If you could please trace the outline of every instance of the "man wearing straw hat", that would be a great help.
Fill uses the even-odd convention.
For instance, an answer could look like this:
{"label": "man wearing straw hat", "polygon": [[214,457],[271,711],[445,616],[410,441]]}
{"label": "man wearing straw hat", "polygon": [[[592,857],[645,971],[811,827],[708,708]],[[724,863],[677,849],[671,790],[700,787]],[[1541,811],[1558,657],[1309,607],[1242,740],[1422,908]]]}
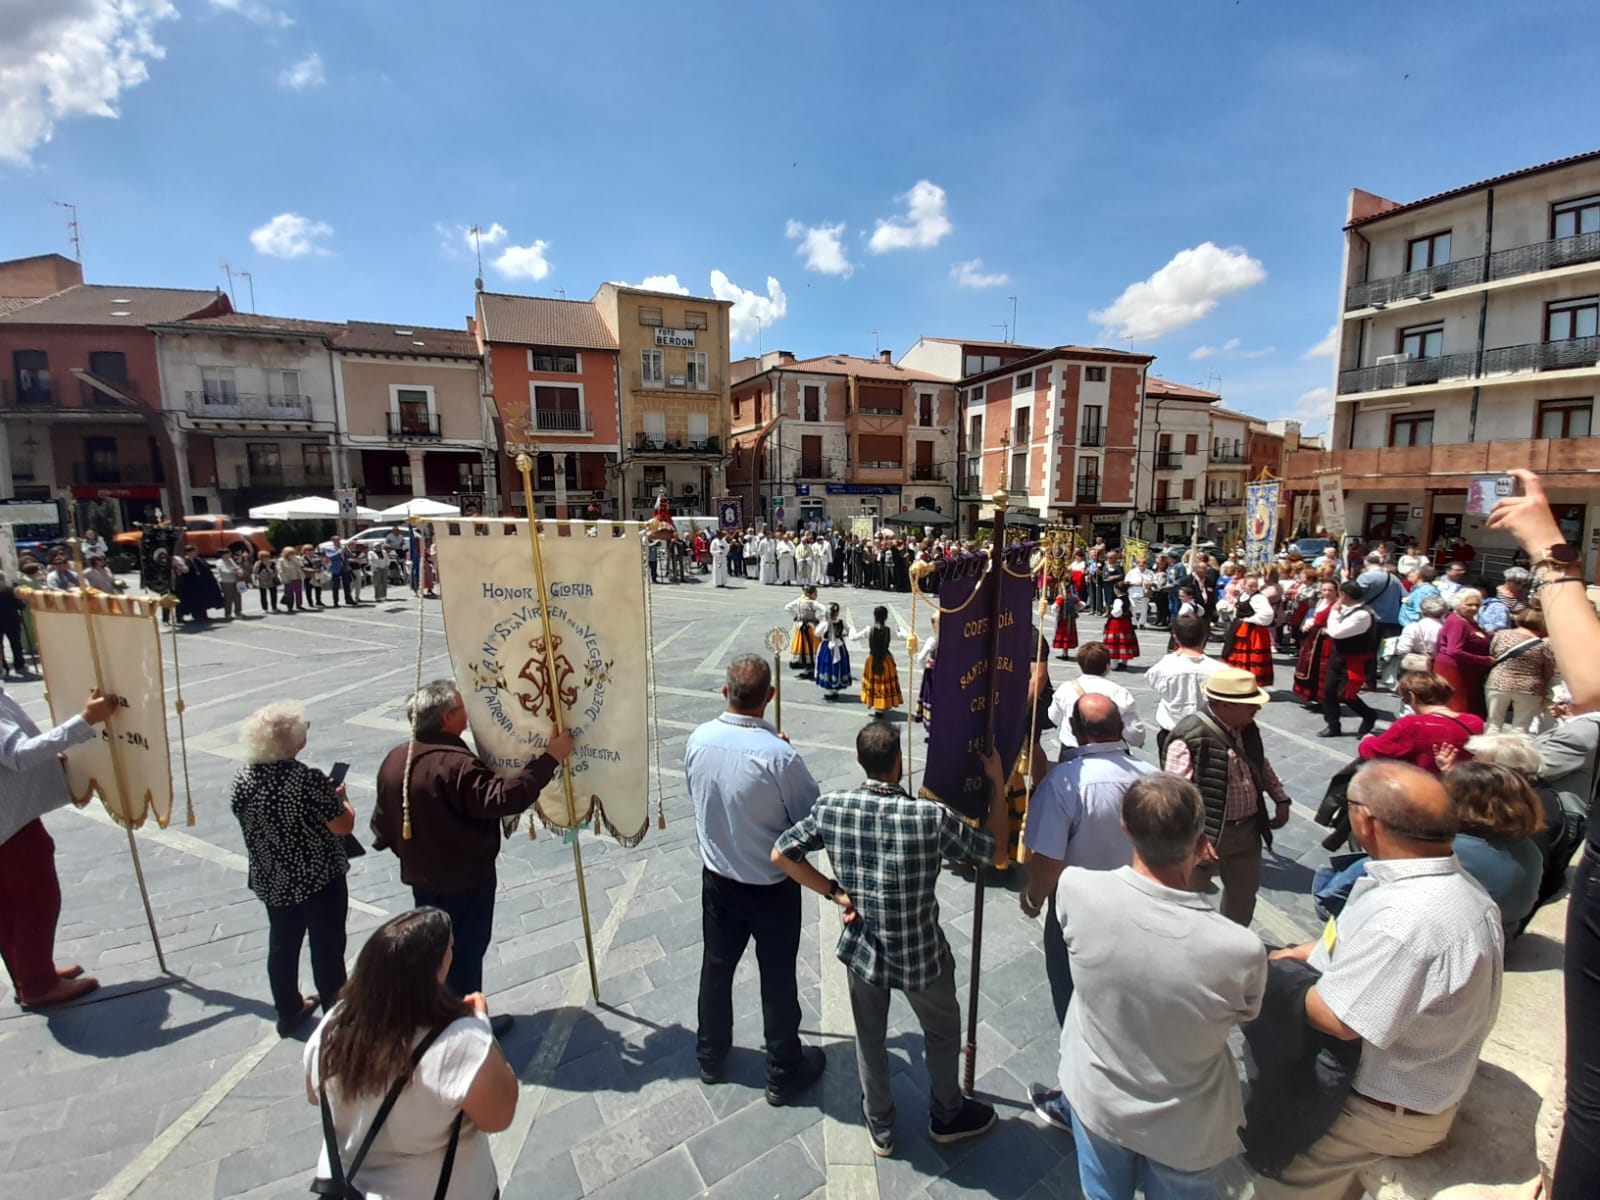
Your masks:
{"label": "man wearing straw hat", "polygon": [[[1261,848],[1271,846],[1272,830],[1287,824],[1292,802],[1266,756],[1255,716],[1270,699],[1249,671],[1228,666],[1211,674],[1202,687],[1204,700],[1200,708],[1173,727],[1165,758],[1165,770],[1197,784],[1205,804],[1205,830],[1217,855],[1216,871],[1222,884],[1221,912],[1239,925],[1250,925],[1262,874]],[[1265,793],[1275,804],[1270,818],[1261,798]]]}
{"label": "man wearing straw hat", "polygon": [[96,989],[99,981],[83,974],[81,966],[56,967],[53,957],[53,944],[61,901],[53,843],[40,818],[46,813],[65,806],[72,800],[65,776],[63,751],[97,737],[94,726],[105,721],[118,705],[118,697],[92,692],[81,713],[42,733],[17,702],[0,687],[0,956],[5,962],[16,997],[24,1007],[36,1008],[68,1002]]}

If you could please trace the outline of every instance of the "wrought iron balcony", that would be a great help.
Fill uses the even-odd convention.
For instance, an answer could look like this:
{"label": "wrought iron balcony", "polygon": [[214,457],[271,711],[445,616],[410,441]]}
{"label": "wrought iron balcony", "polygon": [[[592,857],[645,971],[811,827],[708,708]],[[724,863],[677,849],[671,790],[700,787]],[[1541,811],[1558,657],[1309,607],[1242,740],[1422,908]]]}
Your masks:
{"label": "wrought iron balcony", "polygon": [[1179,512],[1179,501],[1171,497],[1157,497],[1151,502],[1150,514],[1157,517],[1174,515]]}
{"label": "wrought iron balcony", "polygon": [[918,464],[912,467],[912,479],[916,481],[937,482],[944,482],[945,477],[943,472],[938,466]]}
{"label": "wrought iron balcony", "polygon": [[401,439],[436,439],[440,437],[440,419],[438,413],[429,413],[420,415],[405,413],[388,413],[387,418],[387,428],[389,437]]}
{"label": "wrought iron balcony", "polygon": [[1164,470],[1179,469],[1182,465],[1182,456],[1179,452],[1167,450],[1157,450],[1155,454],[1155,470]]}
{"label": "wrought iron balcony", "polygon": [[659,455],[714,455],[720,453],[720,443],[718,437],[714,435],[703,438],[692,438],[674,439],[656,438],[649,434],[641,432],[634,435],[634,450],[636,454]]}
{"label": "wrought iron balcony", "polygon": [[1090,505],[1100,503],[1101,486],[1098,477],[1079,477],[1076,486],[1076,503],[1080,505]]}
{"label": "wrought iron balcony", "polygon": [[1350,286],[1347,290],[1346,309],[1356,309],[1413,298],[1429,298],[1434,293],[1491,280],[1497,280],[1600,261],[1600,233],[1587,233],[1568,237],[1550,239],[1496,251],[1487,256],[1475,256],[1428,269],[1389,276]]}
{"label": "wrought iron balcony", "polygon": [[535,408],[532,414],[535,431],[554,432],[593,432],[593,423],[591,415],[584,411],[565,409],[543,409]]}
{"label": "wrought iron balcony", "polygon": [[1227,465],[1247,465],[1249,461],[1248,456],[1241,452],[1229,451],[1224,451],[1213,449],[1210,454],[1210,462],[1214,464]]}
{"label": "wrought iron balcony", "polygon": [[235,392],[231,390],[205,389],[185,392],[186,410],[190,416],[199,419],[234,420],[261,420],[287,422],[304,422],[312,419],[312,405],[309,396],[292,394],[274,395]]}
{"label": "wrought iron balcony", "polygon": [[1340,372],[1339,394],[1350,394],[1541,370],[1588,369],[1600,366],[1600,336],[1549,342],[1530,343],[1486,350],[1479,370],[1475,351],[1362,368]]}
{"label": "wrought iron balcony", "polygon": [[1519,345],[1484,351],[1482,375],[1487,376],[1528,371],[1593,368],[1600,365],[1600,336]]}

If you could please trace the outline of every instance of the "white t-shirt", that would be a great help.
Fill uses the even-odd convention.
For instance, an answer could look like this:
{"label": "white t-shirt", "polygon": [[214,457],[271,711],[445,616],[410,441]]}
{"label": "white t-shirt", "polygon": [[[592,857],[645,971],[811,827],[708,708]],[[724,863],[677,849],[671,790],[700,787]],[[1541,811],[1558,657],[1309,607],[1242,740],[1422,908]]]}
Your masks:
{"label": "white t-shirt", "polygon": [[[494,1043],[487,1019],[469,1015],[448,1025],[423,1057],[409,1084],[400,1094],[353,1183],[372,1200],[433,1200],[453,1122]],[[499,1186],[487,1136],[468,1118],[463,1121],[446,1200],[489,1200]],[[351,1104],[340,1097],[336,1080],[327,1094],[340,1142],[340,1158],[347,1170],[382,1102],[383,1093],[364,1095]],[[318,1058],[328,1014],[308,1041],[303,1058],[308,1085],[314,1094],[320,1083]],[[326,1145],[319,1154],[318,1177],[330,1177]],[[412,1040],[413,1048],[426,1032],[420,1029]]]}

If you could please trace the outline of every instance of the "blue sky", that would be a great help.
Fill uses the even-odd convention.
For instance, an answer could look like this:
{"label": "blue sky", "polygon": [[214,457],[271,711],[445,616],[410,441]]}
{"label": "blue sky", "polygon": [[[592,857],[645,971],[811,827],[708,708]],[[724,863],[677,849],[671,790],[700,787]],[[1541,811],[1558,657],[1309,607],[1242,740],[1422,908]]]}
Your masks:
{"label": "blue sky", "polygon": [[388,0],[0,0],[0,258],[67,249],[59,199],[77,203],[91,282],[205,287],[223,283],[222,262],[252,273],[260,312],[460,326],[476,268],[463,229],[483,227],[486,285],[498,290],[587,298],[600,281],[661,279],[735,299],[736,348],[870,354],[876,343],[900,353],[920,335],[1002,338],[1017,299],[1017,341],[1129,345],[1158,355],[1157,374],[1222,390],[1229,405],[1269,417],[1320,412],[1332,359],[1310,356],[1336,317],[1342,217],[1352,184],[1402,200],[1600,145],[1593,10],[1584,2],[1300,3],[1283,0],[1123,0],[1113,3],[638,4]]}

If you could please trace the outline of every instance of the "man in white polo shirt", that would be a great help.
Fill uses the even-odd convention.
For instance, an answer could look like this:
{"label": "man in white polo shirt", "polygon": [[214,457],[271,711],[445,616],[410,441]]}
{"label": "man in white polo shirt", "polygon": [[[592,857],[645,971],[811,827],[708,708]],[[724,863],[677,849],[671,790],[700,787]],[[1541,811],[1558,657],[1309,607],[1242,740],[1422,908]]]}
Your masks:
{"label": "man in white polo shirt", "polygon": [[1348,799],[1352,831],[1373,858],[1340,914],[1318,940],[1274,956],[1301,958],[1323,974],[1305,996],[1306,1021],[1318,1030],[1348,1040],[1362,1039],[1363,1052],[1352,1090],[1333,1126],[1275,1180],[1261,1178],[1256,1185],[1257,1200],[1345,1200],[1363,1195],[1359,1172],[1381,1158],[1418,1156],[1444,1141],[1472,1077],[1500,1001],[1504,943],[1497,905],[1485,890],[1464,871],[1451,849],[1458,822],[1441,781],[1409,764],[1387,759],[1366,765],[1351,781]]}
{"label": "man in white polo shirt", "polygon": [[1158,697],[1157,722],[1157,748],[1163,762],[1171,731],[1182,719],[1199,710],[1203,700],[1202,688],[1206,680],[1227,664],[1206,655],[1205,650],[1209,628],[1203,617],[1183,616],[1172,620],[1172,635],[1177,647],[1146,670],[1146,683]]}
{"label": "man in white polo shirt", "polygon": [[1115,702],[1123,717],[1123,740],[1132,748],[1144,747],[1147,729],[1138,713],[1137,703],[1131,691],[1106,677],[1111,661],[1109,650],[1103,642],[1086,642],[1079,647],[1077,659],[1080,670],[1080,678],[1063,683],[1055,690],[1048,711],[1049,720],[1057,727],[1061,746],[1060,759],[1065,760],[1077,742],[1070,728],[1069,716],[1078,700],[1087,694],[1098,694],[1110,697]]}

